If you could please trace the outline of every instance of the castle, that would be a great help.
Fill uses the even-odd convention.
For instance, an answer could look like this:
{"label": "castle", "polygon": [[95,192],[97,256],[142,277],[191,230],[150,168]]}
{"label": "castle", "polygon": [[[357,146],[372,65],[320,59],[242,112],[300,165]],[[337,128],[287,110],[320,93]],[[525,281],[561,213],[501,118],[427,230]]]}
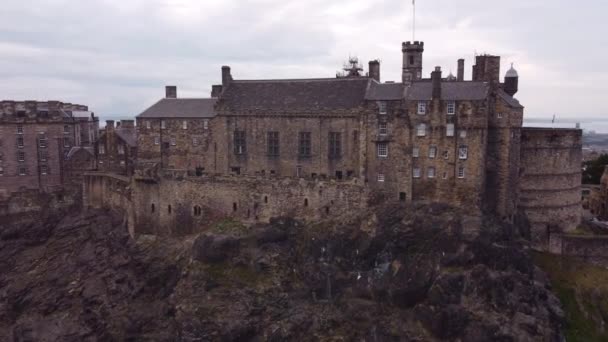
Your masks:
{"label": "castle", "polygon": [[354,58],[350,66],[333,78],[261,80],[243,80],[233,77],[230,66],[221,67],[221,84],[213,85],[209,98],[179,98],[176,86],[166,86],[166,96],[137,116],[135,129],[131,120],[120,124],[136,134],[117,135],[114,122],[109,122],[102,139],[96,145],[95,157],[110,159],[105,164],[121,162],[115,169],[98,167],[97,172],[88,172],[84,177],[85,202],[91,206],[109,206],[125,212],[132,233],[183,234],[199,230],[215,218],[229,215],[253,223],[281,215],[293,215],[308,218],[331,217],[334,213],[357,210],[377,201],[440,202],[467,209],[473,215],[490,213],[510,223],[523,214],[531,221],[534,242],[545,245],[551,231],[572,231],[580,222],[581,192],[581,131],[577,129],[543,129],[522,127],[524,107],[513,97],[518,92],[519,75],[512,66],[500,82],[500,56],[477,55],[470,80],[465,80],[465,60],[457,60],[457,75],[444,76],[440,67],[434,68],[429,79],[423,77],[424,42],[415,41],[402,43],[403,64],[401,83],[381,82],[380,61],[370,61],[367,74]]}

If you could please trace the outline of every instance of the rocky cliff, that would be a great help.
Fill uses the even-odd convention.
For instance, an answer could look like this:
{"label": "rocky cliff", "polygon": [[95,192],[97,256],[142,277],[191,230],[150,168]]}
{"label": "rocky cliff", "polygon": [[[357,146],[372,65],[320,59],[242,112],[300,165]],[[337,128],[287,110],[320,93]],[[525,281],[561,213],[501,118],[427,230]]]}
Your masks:
{"label": "rocky cliff", "polygon": [[560,341],[563,315],[559,302],[551,292],[544,274],[535,267],[512,227],[483,221],[481,233],[473,237],[466,233],[468,221],[461,213],[443,206],[422,206],[416,207],[386,206],[329,221],[305,224],[286,218],[273,220],[270,224],[248,228],[232,221],[221,222],[204,234],[182,239],[158,240],[152,237],[142,237],[136,241],[131,240],[121,222],[100,211],[69,215],[49,215],[32,220],[0,223],[0,336],[9,341],[309,341],[490,341]]}

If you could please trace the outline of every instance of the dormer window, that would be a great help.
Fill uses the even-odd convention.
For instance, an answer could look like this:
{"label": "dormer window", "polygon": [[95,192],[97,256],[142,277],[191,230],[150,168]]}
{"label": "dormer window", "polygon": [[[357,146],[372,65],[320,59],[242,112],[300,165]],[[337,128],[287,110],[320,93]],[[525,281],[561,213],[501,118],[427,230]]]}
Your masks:
{"label": "dormer window", "polygon": [[423,115],[426,114],[426,102],[423,101],[419,101],[418,104],[417,108],[417,112],[419,115]]}
{"label": "dormer window", "polygon": [[387,105],[386,101],[379,101],[378,104],[379,110],[379,114],[387,114]]}
{"label": "dormer window", "polygon": [[447,115],[454,115],[456,111],[456,106],[454,101],[449,101],[447,104]]}

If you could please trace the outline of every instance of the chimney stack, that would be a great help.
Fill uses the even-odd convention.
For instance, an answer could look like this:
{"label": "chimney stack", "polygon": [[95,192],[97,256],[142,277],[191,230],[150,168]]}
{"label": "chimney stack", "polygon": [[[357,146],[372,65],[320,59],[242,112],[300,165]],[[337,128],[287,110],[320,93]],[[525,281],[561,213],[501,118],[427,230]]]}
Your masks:
{"label": "chimney stack", "polygon": [[232,80],[231,69],[229,66],[222,66],[222,88],[225,89],[227,89],[226,88]]}
{"label": "chimney stack", "polygon": [[380,64],[379,60],[374,60],[369,62],[369,77],[370,77],[378,82],[380,82]]}
{"label": "chimney stack", "polygon": [[106,120],[106,132],[113,131],[114,129],[114,125],[115,121],[113,120]]}
{"label": "chimney stack", "polygon": [[121,127],[124,128],[128,129],[133,128],[135,127],[134,120],[121,120]]}
{"label": "chimney stack", "polygon": [[222,85],[212,85],[211,97],[216,98],[220,96],[222,91]]}
{"label": "chimney stack", "polygon": [[464,59],[459,59],[458,62],[457,77],[457,81],[462,82],[460,81],[464,81],[464,77],[465,61]]}
{"label": "chimney stack", "polygon": [[177,87],[175,86],[166,86],[166,98],[171,98],[173,99],[177,98]]}
{"label": "chimney stack", "polygon": [[442,74],[441,67],[437,66],[433,72],[431,73],[432,85],[433,88],[432,93],[432,98],[435,99],[440,99],[441,97],[441,90]]}

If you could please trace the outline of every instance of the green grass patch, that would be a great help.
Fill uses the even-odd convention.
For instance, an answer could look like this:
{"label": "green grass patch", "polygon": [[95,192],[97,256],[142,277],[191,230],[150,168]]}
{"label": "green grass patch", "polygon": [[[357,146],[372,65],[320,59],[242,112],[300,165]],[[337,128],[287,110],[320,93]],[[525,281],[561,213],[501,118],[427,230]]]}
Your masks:
{"label": "green grass patch", "polygon": [[248,231],[247,227],[239,221],[232,218],[227,218],[219,221],[212,225],[210,231],[214,233],[222,234],[243,235],[247,233]]}
{"label": "green grass patch", "polygon": [[601,331],[601,321],[606,322],[608,310],[608,270],[603,268],[591,265],[571,258],[543,253],[534,253],[534,259],[537,265],[546,272],[550,279],[555,293],[562,303],[566,316],[566,325],[564,331],[568,342],[587,341],[608,341],[608,333]]}

